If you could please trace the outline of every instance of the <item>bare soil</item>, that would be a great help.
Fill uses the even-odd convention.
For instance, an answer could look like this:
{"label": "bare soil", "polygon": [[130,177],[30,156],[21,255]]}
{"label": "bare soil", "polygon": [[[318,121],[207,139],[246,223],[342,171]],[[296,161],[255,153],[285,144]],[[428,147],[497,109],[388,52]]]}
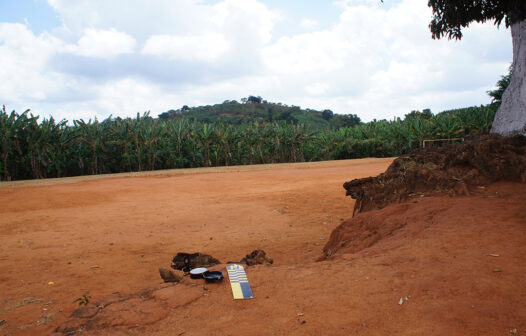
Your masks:
{"label": "bare soil", "polygon": [[[459,197],[440,196],[426,197],[357,215],[356,231],[330,233],[352,214],[354,201],[344,196],[342,181],[380,174],[390,165],[391,159],[369,159],[281,166],[235,167],[221,170],[169,171],[149,176],[123,176],[92,179],[80,178],[0,184],[0,335],[294,335],[510,335],[526,335],[526,196],[526,186],[521,183],[501,183],[488,185],[475,195]],[[238,260],[255,249],[264,249],[275,264],[245,267],[255,298],[234,302],[227,275],[223,283],[211,284],[186,278],[180,284],[162,284],[158,267],[169,268],[171,260],[178,251],[208,253],[222,261]],[[87,291],[91,297],[89,305],[71,316],[79,306],[72,302]],[[317,261],[335,242],[339,244],[327,260]],[[355,243],[355,235],[362,235],[361,243]],[[225,264],[212,267],[225,271]]]}
{"label": "bare soil", "polygon": [[505,181],[526,182],[526,136],[518,135],[511,137],[505,137],[495,134],[475,135],[462,143],[456,143],[437,148],[431,147],[419,149],[411,153],[397,158],[389,167],[386,172],[378,176],[355,179],[344,184],[347,194],[356,200],[353,214],[381,208],[393,203],[405,201],[412,197],[424,195],[434,195],[443,194],[468,196],[482,186],[499,181]]}

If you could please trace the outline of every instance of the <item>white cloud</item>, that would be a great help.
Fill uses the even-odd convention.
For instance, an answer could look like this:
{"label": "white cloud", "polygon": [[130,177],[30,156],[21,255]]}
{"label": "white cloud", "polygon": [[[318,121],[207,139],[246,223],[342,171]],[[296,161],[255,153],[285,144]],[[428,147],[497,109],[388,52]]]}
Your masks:
{"label": "white cloud", "polygon": [[272,37],[271,33],[275,20],[279,18],[279,14],[272,12],[263,4],[256,0],[225,0],[214,6],[211,21],[221,28],[228,38],[238,41],[245,45],[262,45],[268,43]]}
{"label": "white cloud", "polygon": [[49,56],[62,47],[63,43],[59,40],[46,33],[36,37],[24,24],[0,23],[0,104],[7,104],[13,102],[25,102],[42,101],[46,99],[48,93],[55,89],[57,85],[57,78],[55,74],[51,73],[42,73],[42,70],[46,68],[46,63]]}
{"label": "white cloud", "polygon": [[182,36],[156,35],[152,36],[147,40],[142,52],[149,55],[164,56],[176,60],[203,61],[210,62],[215,60],[225,53],[229,48],[229,43],[223,35],[217,33],[198,36]]}
{"label": "white cloud", "polygon": [[[509,31],[502,28],[498,30],[490,23],[482,25],[476,24],[465,30],[462,41],[432,40],[428,27],[431,14],[424,0],[405,0],[382,5],[378,0],[350,0],[337,2],[341,12],[337,20],[321,29],[316,21],[278,12],[265,5],[263,0],[222,0],[213,5],[197,0],[156,0],[155,4],[142,0],[47,0],[61,19],[62,26],[52,31],[35,36],[27,25],[0,23],[0,103],[21,110],[30,107],[37,112],[67,119],[113,116],[134,116],[136,112],[151,110],[153,116],[171,108],[187,105],[209,104],[251,95],[260,95],[268,100],[309,108],[330,109],[337,113],[356,113],[364,120],[388,118],[405,114],[414,109],[432,108],[435,113],[442,109],[490,102],[486,93],[506,70],[511,60],[511,41]],[[286,15],[292,30],[278,35],[274,27]],[[294,31],[303,27],[301,34]]]}
{"label": "white cloud", "polygon": [[313,19],[305,18],[301,20],[300,25],[303,29],[310,30],[315,28],[319,26],[319,22]]}
{"label": "white cloud", "polygon": [[308,94],[312,95],[319,96],[323,95],[327,93],[330,87],[330,85],[326,83],[320,83],[318,82],[305,86],[305,90]]}
{"label": "white cloud", "polygon": [[136,42],[134,38],[126,33],[120,32],[113,28],[108,30],[99,30],[92,28],[85,28],[82,36],[75,45],[68,45],[63,48],[63,51],[87,57],[106,58],[111,58],[121,54],[132,54],[136,46]]}
{"label": "white cloud", "polygon": [[[276,75],[297,104],[314,108],[330,108],[339,113],[357,113],[365,120],[389,118],[403,115],[411,110],[432,107],[436,113],[442,109],[489,102],[486,92],[505,70],[506,54],[510,62],[511,47],[507,31],[497,31],[491,24],[475,25],[466,31],[463,41],[432,40],[428,29],[430,10],[421,0],[405,0],[389,8],[382,7],[375,1],[346,1],[338,3],[343,9],[339,22],[330,29],[280,38],[277,42],[264,48],[265,62],[269,73]],[[294,83],[303,83],[304,92],[293,87]],[[455,95],[455,99],[447,99],[449,92],[463,92]],[[488,51],[495,49],[507,51],[499,55]],[[294,77],[294,82],[280,73]],[[331,84],[322,86],[318,83]]]}

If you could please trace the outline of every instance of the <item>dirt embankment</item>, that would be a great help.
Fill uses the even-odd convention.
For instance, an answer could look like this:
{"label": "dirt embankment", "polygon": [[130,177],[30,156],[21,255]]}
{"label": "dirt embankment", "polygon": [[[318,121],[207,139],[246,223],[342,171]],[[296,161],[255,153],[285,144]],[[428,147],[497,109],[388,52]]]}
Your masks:
{"label": "dirt embankment", "polygon": [[450,145],[438,148],[432,147],[421,149],[397,159],[390,165],[386,172],[374,177],[355,179],[344,184],[347,194],[356,200],[353,215],[362,212],[382,208],[392,203],[399,203],[415,196],[440,194],[459,195],[470,195],[480,187],[499,181],[507,181],[526,182],[526,136],[503,137],[496,135],[484,135],[472,138],[462,143]]}

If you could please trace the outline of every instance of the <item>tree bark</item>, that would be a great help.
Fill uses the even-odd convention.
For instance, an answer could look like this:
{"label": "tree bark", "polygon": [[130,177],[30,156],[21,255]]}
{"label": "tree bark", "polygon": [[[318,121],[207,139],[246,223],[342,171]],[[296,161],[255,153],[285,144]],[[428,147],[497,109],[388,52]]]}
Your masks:
{"label": "tree bark", "polygon": [[521,134],[526,135],[526,19],[512,24],[511,29],[513,48],[513,52],[512,75],[510,84],[502,96],[502,103],[496,115],[492,126],[491,133],[495,133],[507,136],[508,135]]}

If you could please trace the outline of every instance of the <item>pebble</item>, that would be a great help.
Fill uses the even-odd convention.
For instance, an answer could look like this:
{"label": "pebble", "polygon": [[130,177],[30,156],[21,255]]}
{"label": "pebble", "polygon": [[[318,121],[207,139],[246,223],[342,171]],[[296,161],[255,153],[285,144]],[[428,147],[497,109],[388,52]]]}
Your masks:
{"label": "pebble", "polygon": [[404,300],[402,299],[404,298],[400,298],[400,300],[398,302],[399,305],[402,305]]}

